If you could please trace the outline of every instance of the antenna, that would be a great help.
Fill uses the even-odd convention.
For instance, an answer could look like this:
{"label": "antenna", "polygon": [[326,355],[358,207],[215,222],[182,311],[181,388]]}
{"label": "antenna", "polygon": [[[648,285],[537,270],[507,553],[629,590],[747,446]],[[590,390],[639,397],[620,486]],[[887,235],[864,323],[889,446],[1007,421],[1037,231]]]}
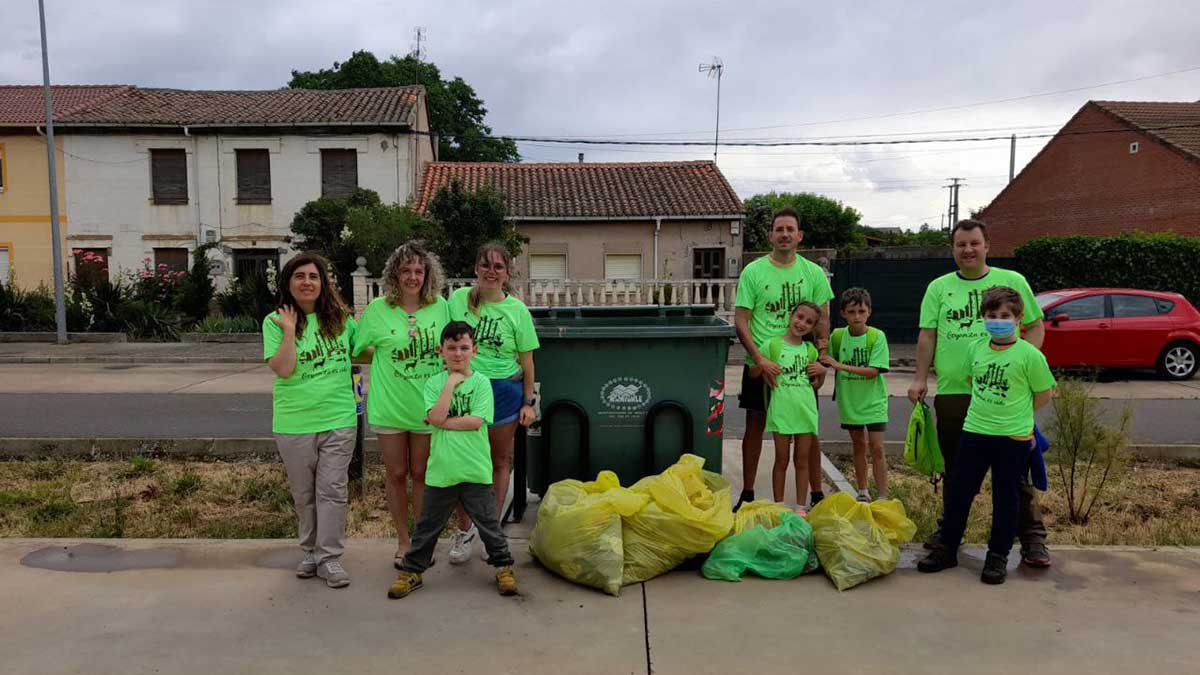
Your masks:
{"label": "antenna", "polygon": [[409,55],[419,62],[425,61],[425,51],[424,44],[428,39],[427,28],[419,26],[414,28],[414,37],[410,53]]}
{"label": "antenna", "polygon": [[720,91],[721,87],[721,80],[724,68],[723,61],[720,56],[713,56],[710,63],[700,63],[698,70],[702,73],[706,73],[710,79],[714,77],[717,81],[716,122],[714,138],[714,161],[716,163],[719,140]]}

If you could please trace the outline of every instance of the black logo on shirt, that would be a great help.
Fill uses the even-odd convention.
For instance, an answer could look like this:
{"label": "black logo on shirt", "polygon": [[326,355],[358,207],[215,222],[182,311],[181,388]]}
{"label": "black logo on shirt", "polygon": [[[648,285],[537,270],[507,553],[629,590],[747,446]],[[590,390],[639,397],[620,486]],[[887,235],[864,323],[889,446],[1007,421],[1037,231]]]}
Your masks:
{"label": "black logo on shirt", "polygon": [[[781,287],[776,300],[767,302],[764,306],[765,310],[775,314],[775,321],[786,321],[791,310],[804,299],[803,290],[803,280],[795,282],[785,282]],[[764,287],[764,292],[769,292],[770,288],[769,284]]]}
{"label": "black logo on shirt", "polygon": [[503,343],[503,320],[486,316],[481,316],[476,329],[475,341],[482,347],[489,347],[497,351],[501,350]]}
{"label": "black logo on shirt", "polygon": [[947,310],[946,317],[947,321],[953,322],[957,322],[960,328],[968,328],[974,325],[982,316],[981,306],[982,292],[978,289],[969,291],[965,303],[961,306],[956,308],[952,307]]}
{"label": "black logo on shirt", "polygon": [[791,355],[790,363],[781,362],[781,373],[777,381],[778,386],[785,387],[810,386],[809,378],[807,368],[810,362],[807,354],[803,353],[796,353]]}
{"label": "black logo on shirt", "polygon": [[463,391],[459,389],[462,385],[462,383],[452,392],[451,404],[448,413],[449,418],[463,417],[470,415],[471,409],[471,393],[468,391]]}
{"label": "black logo on shirt", "polygon": [[347,346],[337,339],[329,339],[318,333],[313,348],[298,352],[297,357],[298,365],[303,367],[305,371],[301,377],[306,380],[322,375],[328,370],[346,365],[349,350]]}
{"label": "black logo on shirt", "polygon": [[436,350],[438,337],[434,324],[416,329],[416,335],[411,337],[406,347],[402,349],[393,349],[390,356],[395,366],[396,376],[408,379],[416,379],[428,377],[431,369],[435,372],[440,367],[439,358]]}
{"label": "black logo on shirt", "polygon": [[[853,367],[870,367],[870,354],[868,349],[864,346],[851,348],[849,356],[843,360],[843,364]],[[841,372],[840,374],[843,380],[863,380],[868,379],[863,376],[855,373]]]}
{"label": "black logo on shirt", "polygon": [[1011,364],[989,363],[983,374],[975,378],[975,387],[978,394],[992,394],[1005,399],[1010,388],[1010,383],[1007,377],[1007,370]]}

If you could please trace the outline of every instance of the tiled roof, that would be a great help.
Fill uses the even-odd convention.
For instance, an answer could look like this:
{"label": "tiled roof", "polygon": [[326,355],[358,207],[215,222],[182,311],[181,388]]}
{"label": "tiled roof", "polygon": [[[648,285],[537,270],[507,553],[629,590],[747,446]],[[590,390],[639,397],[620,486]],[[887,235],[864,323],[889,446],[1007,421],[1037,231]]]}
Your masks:
{"label": "tiled roof", "polygon": [[604,218],[674,216],[740,216],[743,212],[742,203],[712,160],[680,162],[610,163],[476,163],[434,162],[427,166],[418,203],[419,210],[425,210],[439,189],[457,180],[469,191],[488,185],[506,194],[510,216],[520,219],[558,218]]}
{"label": "tiled roof", "polygon": [[1110,114],[1147,133],[1195,158],[1200,160],[1200,102],[1140,102],[1094,101],[1093,103]]}
{"label": "tiled roof", "polygon": [[[55,122],[64,126],[114,125],[123,126],[198,126],[385,125],[408,125],[415,105],[419,102],[424,89],[418,86],[390,88],[336,90],[198,91],[131,87],[85,87],[55,86]],[[37,123],[36,111],[41,109],[40,87],[0,87],[0,123]]]}
{"label": "tiled roof", "polygon": [[[43,99],[43,88],[39,85],[0,85],[0,126],[17,126],[38,125],[46,123]],[[89,105],[104,101],[133,88],[125,85],[53,85],[52,90],[52,97],[55,113],[55,121],[58,122],[62,117]]]}

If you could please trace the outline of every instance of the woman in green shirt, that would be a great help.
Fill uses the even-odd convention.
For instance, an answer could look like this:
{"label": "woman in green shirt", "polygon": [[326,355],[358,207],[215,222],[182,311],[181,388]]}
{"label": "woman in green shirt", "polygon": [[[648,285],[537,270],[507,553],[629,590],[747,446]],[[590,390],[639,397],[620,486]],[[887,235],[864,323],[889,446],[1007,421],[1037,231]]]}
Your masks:
{"label": "woman in green shirt", "polygon": [[448,304],[440,293],[445,281],[440,261],[419,242],[411,242],[398,247],[385,263],[382,280],[384,295],[372,301],[360,317],[354,355],[373,347],[369,395],[367,401],[368,422],[376,434],[385,468],[385,490],[388,506],[398,537],[398,546],[394,563],[397,567],[410,546],[408,480],[411,475],[413,516],[420,517],[432,428],[425,422],[423,392],[426,381],[443,370],[437,348],[442,330],[448,322]]}
{"label": "woman in green shirt", "polygon": [[348,498],[348,470],[356,434],[356,405],[351,382],[351,356],[357,325],[331,282],[328,262],[319,255],[304,252],[287,262],[280,274],[279,308],[263,320],[264,358],[277,377],[273,386],[273,433],[286,471],[298,519],[299,542],[304,555],[295,572],[300,578],[321,577],[331,589],[347,586],[351,580],[339,561],[344,548]]}
{"label": "woman in green shirt", "polygon": [[[502,243],[488,243],[478,251],[476,266],[477,281],[473,287],[456,290],[449,299],[451,321],[465,321],[475,329],[478,351],[470,367],[491,379],[495,414],[488,430],[493,469],[493,484],[497,501],[497,513],[502,520],[512,462],[516,424],[527,426],[535,421],[536,415],[533,407],[534,375],[533,350],[540,347],[530,312],[524,303],[515,297],[509,280],[513,262],[511,254]],[[460,564],[469,559],[478,532],[472,525],[468,530],[455,533],[449,557],[451,563]],[[460,525],[465,526],[465,516],[460,511]]]}

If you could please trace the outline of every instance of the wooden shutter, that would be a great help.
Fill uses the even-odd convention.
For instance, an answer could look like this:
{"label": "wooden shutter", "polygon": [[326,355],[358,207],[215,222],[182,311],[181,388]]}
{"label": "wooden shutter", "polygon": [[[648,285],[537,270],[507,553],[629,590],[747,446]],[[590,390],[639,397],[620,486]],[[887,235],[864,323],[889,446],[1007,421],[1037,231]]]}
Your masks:
{"label": "wooden shutter", "polygon": [[566,255],[558,254],[536,254],[530,256],[530,278],[537,280],[558,280],[567,278],[567,264]]}
{"label": "wooden shutter", "polygon": [[160,269],[160,265],[166,265],[166,271],[175,272],[186,271],[188,268],[188,252],[186,248],[154,248],[154,263],[156,271]]}
{"label": "wooden shutter", "polygon": [[236,153],[237,167],[237,200],[239,204],[271,204],[270,156],[267,149],[237,149]]}
{"label": "wooden shutter", "polygon": [[8,248],[0,248],[0,285],[9,286],[11,273],[10,252]]}
{"label": "wooden shutter", "polygon": [[642,262],[640,254],[608,254],[605,258],[605,279],[640,279],[642,275]]}
{"label": "wooden shutter", "polygon": [[349,197],[358,184],[357,163],[357,152],[352,149],[322,149],[321,153],[322,167],[322,197],[343,198]]}
{"label": "wooden shutter", "polygon": [[176,205],[188,203],[186,152],[182,149],[151,149],[151,158],[152,190],[153,203],[157,205]]}

